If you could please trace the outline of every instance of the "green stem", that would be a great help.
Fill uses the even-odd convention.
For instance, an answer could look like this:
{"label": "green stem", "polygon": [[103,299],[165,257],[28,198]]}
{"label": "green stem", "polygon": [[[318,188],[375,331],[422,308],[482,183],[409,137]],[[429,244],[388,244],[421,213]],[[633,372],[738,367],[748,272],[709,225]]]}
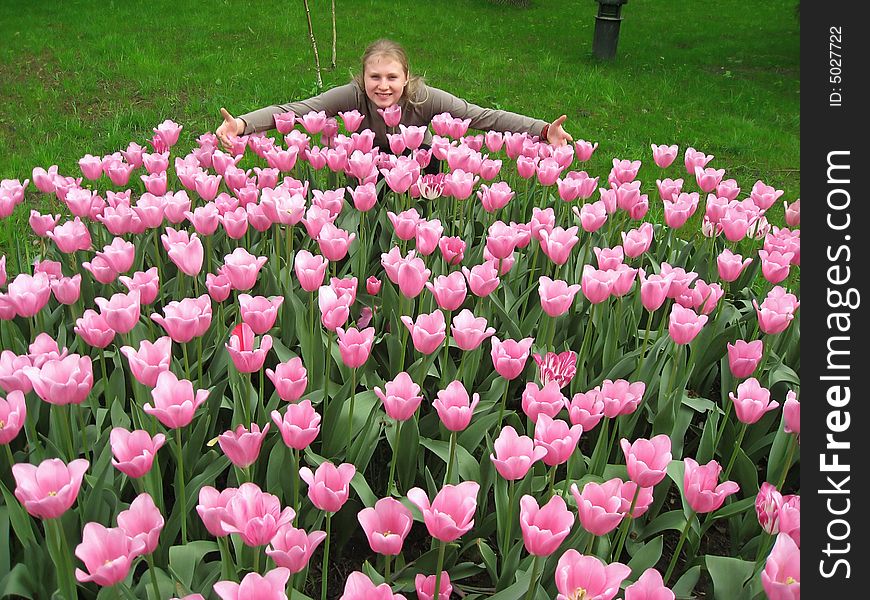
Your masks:
{"label": "green stem", "polygon": [[614,552],[611,557],[611,563],[619,560],[623,547],[629,531],[632,518],[632,514],[639,496],[640,486],[636,485],[635,492],[628,511],[624,517],[618,533],[618,543]]}
{"label": "green stem", "polygon": [[664,584],[667,585],[673,572],[675,566],[680,554],[682,547],[684,544],[693,519],[695,515],[693,510],[689,515],[682,531],[676,548],[663,578]]}
{"label": "green stem", "polygon": [[444,485],[452,484],[452,476],[455,457],[457,440],[457,435],[455,431],[451,431],[449,450],[449,457],[444,481]]}
{"label": "green stem", "polygon": [[400,437],[402,422],[397,420],[396,423],[395,438],[393,450],[386,493],[387,497],[391,496],[393,487],[398,451],[398,444]]}
{"label": "green stem", "polygon": [[385,572],[384,577],[385,581],[389,586],[391,583],[391,562],[392,556],[388,554],[389,555],[385,555]]}
{"label": "green stem", "polygon": [[295,449],[292,450],[293,462],[294,483],[293,496],[293,507],[297,514],[299,514],[299,488],[300,488],[298,475],[300,466],[300,461],[299,450]]}
{"label": "green stem", "polygon": [[584,555],[588,556],[592,554],[596,537],[595,535],[590,533],[588,542],[584,551]]}
{"label": "green stem", "polygon": [[556,476],[556,472],[558,465],[553,465],[550,470],[549,477],[549,495],[552,496],[554,495],[555,482]]}
{"label": "green stem", "polygon": [[350,456],[351,443],[353,438],[353,419],[357,374],[357,370],[355,367],[352,371],[352,381],[351,396],[348,415],[348,422],[347,443],[345,456],[348,457]]}
{"label": "green stem", "polygon": [[783,486],[791,466],[791,464],[797,445],[796,441],[792,438],[789,443],[789,447],[786,458],[785,462],[783,464],[783,470],[780,478],[776,487],[779,490],[781,490]]}
{"label": "green stem", "polygon": [[198,387],[204,387],[203,378],[203,363],[202,356],[203,352],[202,347],[202,336],[197,336],[197,354],[198,376]]}
{"label": "green stem", "polygon": [[501,400],[499,413],[499,417],[497,423],[500,432],[502,425],[504,412],[505,410],[508,393],[510,385],[510,380],[506,380],[505,390]]}
{"label": "green stem", "polygon": [[50,552],[57,568],[57,581],[63,597],[67,600],[76,600],[78,596],[76,590],[76,584],[69,545],[60,519],[45,519],[44,524],[46,531],[46,540],[49,545]]}
{"label": "green stem", "polygon": [[503,549],[503,556],[506,557],[509,552],[512,539],[513,509],[515,488],[515,481],[511,479],[508,483],[508,511],[507,520],[505,526],[505,533]]}
{"label": "green stem", "polygon": [[189,381],[191,378],[191,373],[189,363],[188,352],[186,343],[181,343],[183,355],[186,377]]}
{"label": "green stem", "polygon": [[187,544],[187,524],[186,503],[185,482],[184,478],[183,451],[181,435],[181,428],[176,428],[176,448],[178,467],[179,494],[181,502],[180,511],[181,509],[181,522],[182,544]]}
{"label": "green stem", "polygon": [[147,554],[146,559],[148,564],[151,582],[154,592],[155,596],[155,600],[160,600],[162,596],[161,596],[156,574],[153,556],[152,554]]}
{"label": "green stem", "polygon": [[741,427],[730,458],[727,466],[723,475],[723,480],[727,481],[741,446],[744,436],[748,427],[746,423],[741,423]]}
{"label": "green stem", "polygon": [[439,600],[440,587],[441,581],[442,571],[446,547],[446,543],[442,540],[440,543],[437,562],[435,585],[433,597],[434,600]]}
{"label": "green stem", "polygon": [[538,569],[540,558],[539,556],[535,556],[531,568],[531,575],[529,583],[529,587],[527,592],[525,596],[525,600],[530,600],[533,598],[538,578],[539,578]]}
{"label": "green stem", "polygon": [[324,541],[324,550],[321,574],[321,600],[326,600],[327,585],[328,577],[328,565],[331,525],[332,513],[326,513],[326,537]]}

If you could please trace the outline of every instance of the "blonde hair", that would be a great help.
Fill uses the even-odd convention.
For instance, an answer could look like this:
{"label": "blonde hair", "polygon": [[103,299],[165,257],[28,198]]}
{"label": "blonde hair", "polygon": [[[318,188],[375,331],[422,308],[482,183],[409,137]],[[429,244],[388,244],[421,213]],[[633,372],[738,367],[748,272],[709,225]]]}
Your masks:
{"label": "blonde hair", "polygon": [[408,80],[406,88],[399,102],[404,103],[419,104],[425,101],[425,98],[420,98],[420,92],[425,89],[423,77],[411,74],[407,54],[401,45],[389,39],[379,39],[368,45],[361,58],[361,71],[353,76],[353,81],[359,86],[361,90],[365,91],[364,75],[367,62],[374,57],[384,57],[395,60],[401,65]]}

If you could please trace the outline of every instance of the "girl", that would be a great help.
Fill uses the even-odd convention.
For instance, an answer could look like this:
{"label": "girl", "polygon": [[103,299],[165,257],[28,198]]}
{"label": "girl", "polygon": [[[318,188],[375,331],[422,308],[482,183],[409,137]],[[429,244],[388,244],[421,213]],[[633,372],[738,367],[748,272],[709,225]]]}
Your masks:
{"label": "girl", "polygon": [[[362,71],[350,83],[336,87],[310,99],[266,107],[234,118],[222,107],[223,122],[215,132],[225,147],[231,146],[229,137],[275,129],[274,115],[290,111],[300,116],[312,111],[324,111],[330,118],[341,112],[356,110],[365,116],[359,129],[371,129],[375,134],[375,145],[385,149],[389,146],[386,134],[395,130],[389,129],[377,110],[397,105],[401,108],[401,124],[408,126],[428,126],[434,116],[446,112],[455,118],[470,119],[470,128],[485,131],[491,130],[536,135],[553,145],[560,146],[574,140],[562,127],[567,116],[562,115],[551,123],[506,111],[482,108],[439,89],[427,86],[421,77],[410,74],[408,59],[404,50],[399,44],[382,38],[369,45],[362,58]],[[431,145],[431,133],[427,130],[423,145]]]}

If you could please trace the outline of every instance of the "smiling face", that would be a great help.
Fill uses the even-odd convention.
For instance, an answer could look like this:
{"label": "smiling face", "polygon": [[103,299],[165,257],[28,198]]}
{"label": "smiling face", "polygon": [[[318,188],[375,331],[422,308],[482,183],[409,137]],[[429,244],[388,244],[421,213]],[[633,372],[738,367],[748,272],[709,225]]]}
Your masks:
{"label": "smiling face", "polygon": [[364,78],[366,94],[378,108],[385,109],[397,103],[401,97],[408,82],[407,74],[401,63],[396,60],[385,55],[374,55],[365,63]]}

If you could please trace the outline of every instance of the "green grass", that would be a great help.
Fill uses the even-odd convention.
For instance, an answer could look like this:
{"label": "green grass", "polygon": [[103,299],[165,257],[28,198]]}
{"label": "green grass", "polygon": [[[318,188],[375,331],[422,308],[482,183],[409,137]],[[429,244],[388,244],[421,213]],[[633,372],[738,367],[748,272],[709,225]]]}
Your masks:
{"label": "green grass", "polygon": [[[367,43],[378,37],[392,37],[407,47],[414,69],[431,83],[474,102],[548,119],[567,113],[567,129],[576,137],[601,143],[587,170],[605,177],[612,157],[639,159],[652,166],[649,143],[674,143],[715,155],[714,165],[738,180],[745,194],[758,178],[783,190],[788,201],[799,197],[799,27],[792,0],[755,3],[750,11],[743,0],[703,3],[692,0],[634,0],[625,6],[617,59],[600,63],[590,55],[597,2],[538,0],[524,8],[487,0],[434,0],[418,2],[337,1],[337,68],[323,73],[326,86],[346,83]],[[58,164],[63,174],[79,174],[77,160],[86,153],[105,154],[126,147],[130,140],[144,144],[153,127],[168,117],[185,126],[178,151],[186,153],[198,135],[219,125],[219,107],[238,113],[308,95],[314,90],[314,68],[302,3],[265,1],[181,2],[89,2],[81,0],[47,7],[42,3],[2,2],[0,18],[0,178],[29,178],[33,167]],[[322,64],[328,65],[331,49],[329,2],[310,0]],[[8,248],[11,237],[26,230],[28,208],[21,207],[0,226],[0,250]],[[639,172],[645,188],[653,186],[659,171],[649,166]],[[42,201],[31,185],[29,199]]]}

